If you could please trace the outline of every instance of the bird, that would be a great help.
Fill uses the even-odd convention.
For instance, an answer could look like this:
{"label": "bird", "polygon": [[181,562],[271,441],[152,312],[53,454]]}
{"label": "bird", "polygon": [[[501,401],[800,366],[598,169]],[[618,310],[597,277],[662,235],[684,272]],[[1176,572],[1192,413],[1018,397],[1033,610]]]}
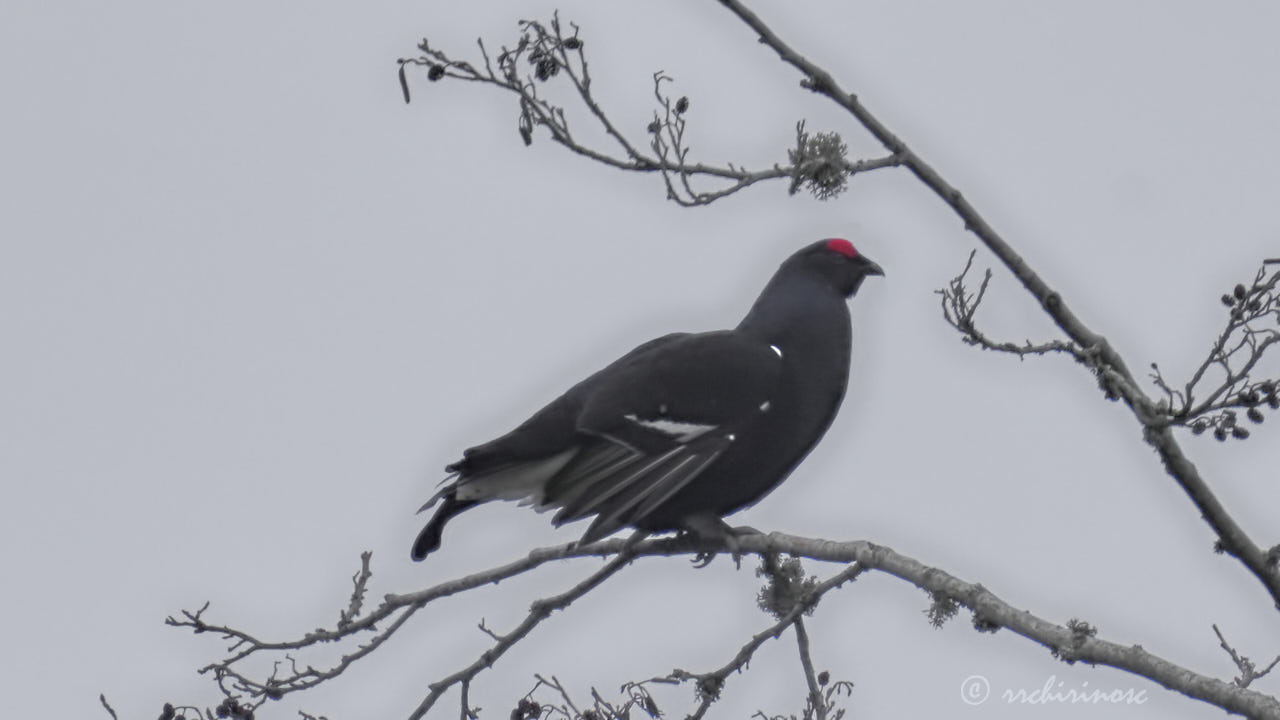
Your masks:
{"label": "bird", "polygon": [[734,545],[735,530],[722,518],[757,502],[787,478],[823,436],[837,414],[846,390],[851,363],[852,333],[848,303],[868,276],[884,276],[883,269],[843,238],[828,238],[803,247],[785,259],[735,329],[696,333],[676,332],[645,342],[575,385],[505,435],[465,450],[461,459],[447,466],[442,487],[418,512],[438,505],[412,546],[411,558],[418,562],[440,547],[445,524],[461,513],[490,500],[515,500],[541,511],[556,510],[551,522],[556,526],[595,516],[578,543],[583,546],[630,526],[643,535],[674,531]]}

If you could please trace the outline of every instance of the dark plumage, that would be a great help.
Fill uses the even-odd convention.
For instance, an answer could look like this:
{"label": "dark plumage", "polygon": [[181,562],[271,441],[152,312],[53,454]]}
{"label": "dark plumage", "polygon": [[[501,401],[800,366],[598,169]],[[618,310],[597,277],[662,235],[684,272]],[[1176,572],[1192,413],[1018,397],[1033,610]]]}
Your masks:
{"label": "dark plumage", "polygon": [[752,504],[776,487],[816,444],[833,420],[845,391],[850,362],[851,332],[847,302],[868,275],[884,275],[881,269],[842,239],[814,242],[785,260],[739,325],[733,330],[699,333],[674,333],[645,343],[568,390],[508,434],[466,450],[462,459],[445,468],[454,476],[422,509],[441,503],[414,543],[411,556],[418,561],[439,547],[444,523],[459,513],[491,499],[517,500],[557,511],[552,522],[558,525],[595,515],[580,542],[592,542],[628,526],[647,532],[687,530],[703,535],[723,535],[728,528],[721,518]]}

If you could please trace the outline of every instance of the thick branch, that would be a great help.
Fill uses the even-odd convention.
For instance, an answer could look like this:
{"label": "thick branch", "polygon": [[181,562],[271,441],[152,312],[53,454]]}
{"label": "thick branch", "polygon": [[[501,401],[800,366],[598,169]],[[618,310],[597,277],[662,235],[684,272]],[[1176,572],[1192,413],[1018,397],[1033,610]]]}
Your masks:
{"label": "thick branch", "polygon": [[[718,683],[702,683],[702,678],[724,678],[745,665],[757,647],[783,631],[824,593],[868,570],[878,570],[922,588],[934,598],[947,598],[972,610],[982,630],[1004,627],[1045,647],[1063,661],[1106,665],[1145,677],[1165,687],[1233,712],[1260,720],[1280,720],[1280,701],[1263,694],[1193,672],[1135,646],[1127,647],[1079,632],[1079,624],[1059,625],[1012,606],[978,584],[969,583],[882,546],[863,541],[835,542],[774,533],[736,536],[740,552],[766,555],[779,553],[848,565],[840,572],[806,593],[777,623],[751,639],[728,664],[712,673],[673,675],[668,680],[699,679],[699,688],[718,694]],[[379,608],[339,630],[318,630],[297,641],[265,643],[254,640],[253,653],[269,648],[294,650],[359,636],[375,618],[397,617],[392,627],[379,636],[383,640],[401,626],[408,612],[418,610],[434,599],[513,577],[549,562],[568,558],[607,557],[611,562],[565,593],[536,603],[523,623],[465,668],[434,684],[417,717],[449,686],[468,682],[555,610],[573,602],[636,557],[682,555],[729,548],[676,538],[639,541],[609,540],[582,547],[573,544],[537,549],[521,560],[409,594],[387,596]],[[259,697],[302,689],[339,673],[310,669],[295,672],[296,688],[270,682],[251,682]],[[171,621],[199,632],[218,632],[232,637],[249,638],[247,633],[205,623],[198,613],[187,613],[188,621]],[[226,674],[234,659],[213,664]],[[242,651],[232,658],[251,655]]]}
{"label": "thick branch", "polygon": [[1220,547],[1237,558],[1265,587],[1280,608],[1280,571],[1221,504],[1193,463],[1185,456],[1162,414],[1141,389],[1123,359],[1103,336],[1089,328],[1069,309],[1065,301],[1026,262],[960,193],[866,108],[856,96],[842,89],[830,73],[799,54],[739,0],[718,0],[757,34],[761,42],[774,50],[781,59],[804,74],[803,86],[830,99],[850,113],[904,166],[956,212],[970,231],[1009,269],[1069,339],[1096,356],[1103,382],[1126,402],[1144,428],[1144,439],[1157,451],[1167,472],[1177,481],[1219,538]]}
{"label": "thick branch", "polygon": [[[1253,718],[1280,719],[1280,703],[1275,698],[1237,687],[1230,683],[1200,675],[1153,654],[1136,645],[1127,647],[1094,637],[1086,637],[1073,628],[1053,623],[1012,606],[981,585],[965,582],[937,568],[930,567],[886,547],[863,541],[835,542],[772,533],[764,536],[745,536],[738,539],[743,552],[784,552],[822,561],[855,562],[869,570],[877,570],[902,579],[936,595],[946,596],[974,612],[986,628],[1003,627],[1044,646],[1068,663],[1083,662],[1110,666],[1145,677],[1165,687],[1233,712]],[[638,554],[650,554],[650,541],[636,549]]]}

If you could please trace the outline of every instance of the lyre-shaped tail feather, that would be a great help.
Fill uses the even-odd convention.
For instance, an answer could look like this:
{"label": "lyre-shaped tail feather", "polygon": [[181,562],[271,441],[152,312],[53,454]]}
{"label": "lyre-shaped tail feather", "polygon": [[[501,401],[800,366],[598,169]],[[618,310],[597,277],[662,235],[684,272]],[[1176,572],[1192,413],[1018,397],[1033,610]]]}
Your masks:
{"label": "lyre-shaped tail feather", "polygon": [[441,544],[443,528],[450,519],[464,511],[478,504],[478,500],[457,500],[456,488],[443,495],[443,501],[432,516],[427,524],[418,535],[411,550],[411,558],[415,561],[421,561],[430,553],[438,549]]}

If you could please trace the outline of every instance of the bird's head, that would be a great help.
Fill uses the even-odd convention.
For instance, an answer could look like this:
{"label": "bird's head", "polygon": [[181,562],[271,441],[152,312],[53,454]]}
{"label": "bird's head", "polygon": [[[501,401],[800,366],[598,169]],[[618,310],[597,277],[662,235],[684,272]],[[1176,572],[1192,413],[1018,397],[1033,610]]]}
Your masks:
{"label": "bird's head", "polygon": [[869,276],[883,276],[884,272],[880,266],[858,251],[847,239],[833,238],[819,241],[810,245],[793,255],[789,262],[798,264],[807,273],[815,274],[828,282],[842,294],[848,298],[856,293],[864,279]]}

